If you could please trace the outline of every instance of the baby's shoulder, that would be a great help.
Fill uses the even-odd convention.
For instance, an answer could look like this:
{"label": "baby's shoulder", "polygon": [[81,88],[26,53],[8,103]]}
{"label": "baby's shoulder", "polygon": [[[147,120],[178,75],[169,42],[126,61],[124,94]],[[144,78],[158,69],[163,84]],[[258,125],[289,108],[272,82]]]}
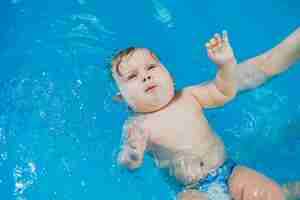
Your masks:
{"label": "baby's shoulder", "polygon": [[193,86],[187,86],[176,92],[176,99],[180,100],[180,102],[182,102],[186,105],[192,106],[196,106],[197,109],[199,109],[199,107],[195,97],[192,92]]}
{"label": "baby's shoulder", "polygon": [[188,86],[186,87],[185,87],[180,90],[176,91],[175,95],[177,98],[181,98],[182,100],[182,98],[186,99],[187,98],[191,98],[192,96],[192,91],[191,93],[192,87],[193,86]]}

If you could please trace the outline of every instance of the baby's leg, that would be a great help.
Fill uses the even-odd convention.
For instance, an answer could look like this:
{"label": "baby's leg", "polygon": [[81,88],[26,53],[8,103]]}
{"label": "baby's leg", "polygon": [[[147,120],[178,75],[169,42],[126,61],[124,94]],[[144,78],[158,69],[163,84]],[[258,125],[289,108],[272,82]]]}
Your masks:
{"label": "baby's leg", "polygon": [[283,191],[280,186],[268,178],[259,173],[245,167],[239,166],[234,169],[233,173],[230,178],[229,183],[230,192],[235,200],[283,200],[285,199]]}
{"label": "baby's leg", "polygon": [[196,190],[193,190],[189,189],[191,190],[186,190],[182,192],[177,195],[176,200],[208,200],[207,195],[206,197],[205,193],[200,192]]}

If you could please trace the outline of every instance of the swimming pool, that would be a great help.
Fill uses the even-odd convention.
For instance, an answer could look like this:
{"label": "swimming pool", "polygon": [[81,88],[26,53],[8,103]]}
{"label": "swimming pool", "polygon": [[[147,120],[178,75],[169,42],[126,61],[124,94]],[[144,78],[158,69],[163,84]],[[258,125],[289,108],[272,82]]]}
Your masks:
{"label": "swimming pool", "polygon": [[[273,46],[299,26],[300,11],[300,2],[271,0],[246,2],[234,0],[229,2],[222,1],[192,1],[177,2],[166,0],[129,1],[131,2],[85,0],[45,1],[12,0],[1,3],[0,12],[1,21],[0,70],[0,189],[1,199],[68,199],[126,199],[139,200],[170,199],[175,195],[148,156],[142,168],[133,174],[117,167],[115,159],[119,147],[122,124],[128,114],[126,107],[111,100],[116,91],[106,68],[109,57],[118,49],[133,45],[149,47],[156,52],[175,78],[177,88],[207,80],[214,76],[216,68],[207,58],[204,44],[213,34],[224,29],[228,30],[237,57],[240,61],[258,54]],[[207,110],[206,114],[218,134],[223,138],[232,157],[241,163],[258,170],[280,182],[300,179],[300,95],[298,91],[300,63],[296,63],[294,68],[255,91],[243,93],[234,101],[222,109]]]}

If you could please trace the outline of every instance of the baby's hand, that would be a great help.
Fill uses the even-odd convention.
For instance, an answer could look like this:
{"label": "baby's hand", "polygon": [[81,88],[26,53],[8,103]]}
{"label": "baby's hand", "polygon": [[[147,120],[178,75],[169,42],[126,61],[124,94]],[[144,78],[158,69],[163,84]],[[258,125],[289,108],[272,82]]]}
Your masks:
{"label": "baby's hand", "polygon": [[141,157],[137,150],[136,149],[128,148],[130,147],[125,147],[122,152],[119,153],[118,158],[118,163],[121,165],[127,166],[128,168],[133,169],[137,167],[137,165],[140,161]]}
{"label": "baby's hand", "polygon": [[216,64],[220,67],[221,67],[225,64],[232,61],[235,61],[235,57],[232,49],[229,42],[227,32],[225,31],[222,32],[222,38],[217,32],[214,36],[209,42],[207,42],[205,46],[206,46],[209,58]]}

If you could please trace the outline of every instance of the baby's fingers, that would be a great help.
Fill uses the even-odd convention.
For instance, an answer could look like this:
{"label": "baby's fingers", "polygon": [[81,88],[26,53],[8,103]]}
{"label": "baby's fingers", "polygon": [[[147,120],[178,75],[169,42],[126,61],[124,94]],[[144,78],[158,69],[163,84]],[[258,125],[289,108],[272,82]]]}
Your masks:
{"label": "baby's fingers", "polygon": [[129,163],[129,160],[127,154],[123,152],[120,152],[118,155],[118,159],[117,159],[119,164],[121,165],[125,165]]}
{"label": "baby's fingers", "polygon": [[206,47],[209,49],[210,49],[214,48],[217,44],[217,40],[214,38],[213,38],[209,40],[210,41],[206,43]]}
{"label": "baby's fingers", "polygon": [[223,39],[219,33],[215,33],[213,37],[214,38],[212,38],[207,42],[205,46],[206,46],[207,49],[210,49],[215,50],[217,48],[222,47]]}
{"label": "baby's fingers", "polygon": [[225,45],[229,44],[228,34],[226,30],[223,30],[222,33],[222,41],[223,41]]}
{"label": "baby's fingers", "polygon": [[209,58],[213,59],[212,58],[214,57],[214,53],[212,49],[208,48],[207,51]]}
{"label": "baby's fingers", "polygon": [[218,45],[220,45],[222,43],[222,39],[219,33],[215,33],[214,37]]}

